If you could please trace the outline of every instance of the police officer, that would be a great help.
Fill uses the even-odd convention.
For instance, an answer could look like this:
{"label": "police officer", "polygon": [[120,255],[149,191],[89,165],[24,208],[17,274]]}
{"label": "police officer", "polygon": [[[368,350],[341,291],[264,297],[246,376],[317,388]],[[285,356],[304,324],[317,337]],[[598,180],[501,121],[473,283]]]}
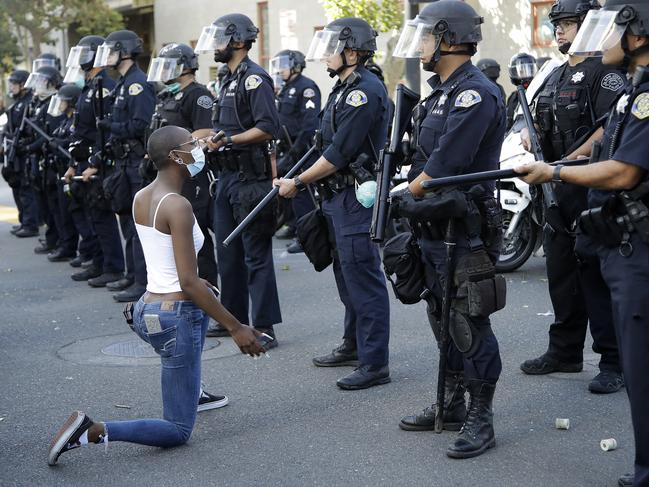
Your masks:
{"label": "police officer", "polygon": [[[408,175],[410,192],[416,197],[422,196],[421,182],[433,178],[497,169],[505,130],[505,108],[500,89],[470,62],[482,38],[481,27],[484,19],[469,5],[459,0],[441,0],[425,7],[416,18],[404,28],[394,55],[400,57],[419,57],[424,70],[437,73],[428,82],[433,91],[413,113],[413,127],[414,152],[411,169]],[[440,354],[446,354],[444,429],[461,431],[447,451],[448,456],[454,458],[468,458],[476,456],[495,446],[492,405],[496,385],[502,368],[498,344],[487,315],[470,316],[466,311],[466,297],[461,299],[459,291],[452,300],[449,332],[452,339],[447,350],[440,350]],[[433,213],[424,220],[413,222],[432,298],[428,304],[428,317],[435,336],[439,338],[442,302],[442,290],[448,265],[444,240],[450,214]],[[477,221],[490,228],[491,242],[476,222],[474,212],[456,225],[455,261],[459,263],[453,279],[459,279],[460,263],[472,256],[486,256],[486,267],[496,261],[499,244],[499,231],[486,217],[488,208],[492,212],[498,205],[493,197],[494,183],[485,183],[470,189],[471,199],[480,209]],[[406,431],[433,430],[437,408],[435,404],[419,414],[402,418],[399,426]],[[397,203],[399,213],[406,200],[416,204],[425,203],[406,196]],[[467,389],[470,397],[468,409],[464,401]],[[485,249],[491,253],[488,258],[484,253]]]}
{"label": "police officer", "polygon": [[378,161],[378,152],[386,143],[389,108],[387,92],[379,79],[365,68],[365,63],[376,51],[376,33],[365,20],[357,18],[342,18],[329,23],[323,30],[316,33],[307,55],[307,60],[326,61],[329,76],[338,78],[322,113],[320,127],[322,133],[321,156],[312,166],[298,177],[278,180],[281,196],[294,197],[308,185],[317,182],[324,200],[321,208],[329,223],[330,235],[335,242],[334,272],[340,298],[345,307],[343,343],[328,355],[312,359],[315,365],[325,367],[359,364],[358,369],[337,381],[338,387],[349,390],[362,389],[389,382],[389,303],[385,279],[380,267],[380,259],[377,246],[371,242],[369,234],[372,214],[371,201],[357,199],[355,189],[356,179],[349,167],[364,155],[367,161],[363,169],[368,172]]}
{"label": "police officer", "polygon": [[[106,41],[102,36],[89,35],[82,38],[70,51],[67,63],[67,70],[64,81],[77,84],[83,88],[76,107],[77,116],[69,150],[75,160],[64,175],[67,182],[84,194],[84,211],[91,222],[93,231],[97,238],[100,249],[93,255],[91,267],[72,275],[72,279],[79,281],[87,280],[89,285],[96,287],[106,287],[110,290],[119,291],[131,285],[133,281],[124,277],[124,255],[117,221],[103,193],[102,180],[107,168],[100,155],[108,135],[97,130],[96,121],[101,115],[107,116],[112,106],[111,92],[116,85],[103,68],[93,66],[98,48]],[[71,177],[83,175],[83,183],[72,183]],[[95,157],[97,168],[90,168],[88,162],[89,157]]]}
{"label": "police officer", "polygon": [[39,68],[45,66],[49,66],[54,68],[60,72],[61,70],[61,62],[59,58],[55,54],[49,53],[41,53],[32,63],[32,72],[37,72]]}
{"label": "police officer", "polygon": [[[199,67],[197,56],[191,47],[183,44],[172,43],[165,46],[159,51],[158,57],[151,61],[148,73],[148,82],[162,82],[167,86],[156,95],[158,100],[150,129],[155,130],[166,125],[173,125],[185,128],[191,132],[198,138],[211,132],[212,124],[211,120],[213,100],[206,87],[196,82],[195,74]],[[216,285],[218,281],[217,267],[214,252],[214,244],[209,232],[213,219],[213,201],[209,191],[210,183],[214,178],[210,170],[199,172],[195,177],[185,179],[182,195],[190,201],[197,221],[205,238],[205,242],[197,257],[200,277]]]}
{"label": "police officer", "polygon": [[[281,129],[278,147],[278,174],[282,176],[305,154],[310,147],[316,130],[319,124],[318,117],[321,105],[321,96],[319,88],[314,81],[301,73],[306,67],[305,55],[299,51],[291,50],[282,50],[271,61],[271,75],[277,78],[281,87],[277,96],[277,104]],[[296,221],[315,207],[309,192],[300,192],[291,202],[293,216],[287,223],[288,231],[285,238],[294,237]],[[296,239],[287,249],[287,253],[296,253],[303,252],[300,243]],[[283,228],[275,234],[279,238]]]}
{"label": "police officer", "polygon": [[504,88],[498,82],[501,70],[499,63],[495,60],[490,58],[483,58],[478,61],[476,65],[482,71],[485,76],[498,86],[504,101],[506,98],[506,96]]}
{"label": "police officer", "polygon": [[[56,193],[56,177],[49,165],[50,156],[45,137],[37,132],[30,125],[26,130],[28,140],[23,149],[27,154],[26,178],[34,192],[38,206],[39,215],[46,224],[45,241],[35,248],[34,252],[38,254],[49,254],[54,252],[60,247],[70,248],[73,236],[64,231],[59,233],[62,229],[56,208],[50,208],[50,203],[54,205]],[[29,75],[26,85],[35,92],[27,116],[30,121],[37,126],[49,136],[61,121],[61,117],[55,118],[47,113],[51,98],[62,84],[62,76],[56,68],[49,65],[43,65]],[[16,235],[21,236],[19,231]]]}
{"label": "police officer", "polygon": [[[508,68],[511,83],[515,86],[523,86],[526,90],[538,70],[535,57],[526,53],[520,53],[513,56],[510,61]],[[515,91],[508,96],[506,104],[507,116],[507,131],[512,127],[518,105],[518,93]]]}
{"label": "police officer", "polygon": [[[218,18],[212,25],[205,27],[196,47],[196,52],[214,52],[214,62],[226,63],[230,71],[224,78],[219,97],[214,107],[213,126],[216,132],[224,132],[225,136],[209,144],[211,162],[218,169],[219,177],[216,189],[214,228],[217,241],[217,255],[221,280],[224,284],[221,297],[222,304],[242,323],[250,323],[259,330],[274,336],[273,325],[282,322],[272,255],[272,236],[275,229],[275,214],[272,208],[261,214],[243,235],[226,248],[221,243],[235,227],[272,188],[272,171],[268,143],[278,135],[279,126],[272,81],[268,74],[247,56],[260,31],[249,18],[241,14],[229,14]],[[249,318],[249,299],[252,305]]]}
{"label": "police officer", "polygon": [[634,80],[611,110],[602,140],[593,146],[591,164],[578,167],[551,167],[541,162],[522,167],[518,171],[529,174],[523,179],[532,184],[554,181],[560,184],[577,184],[591,188],[588,193],[588,205],[591,209],[581,214],[580,227],[595,242],[601,270],[613,303],[613,318],[631,410],[635,442],[635,475],[624,475],[618,485],[649,486],[649,416],[646,411],[649,400],[649,315],[646,310],[649,298],[649,238],[647,217],[649,160],[646,155],[649,150],[649,4],[640,0],[608,0],[602,10],[588,14],[588,30],[575,41],[572,51],[576,55],[603,52],[603,64],[627,69]]}
{"label": "police officer", "polygon": [[[2,157],[6,160],[2,170],[2,175],[12,189],[12,194],[19,213],[19,225],[13,226],[10,232],[14,235],[23,229],[26,231],[22,232],[25,236],[38,236],[38,213],[35,200],[31,191],[21,196],[23,186],[25,158],[17,154],[18,148],[19,131],[22,120],[31,102],[32,95],[30,90],[24,86],[29,76],[29,72],[22,70],[14,70],[8,78],[9,96],[14,102],[7,110],[7,123],[3,130],[3,136]],[[12,160],[7,159],[11,156]]]}
{"label": "police officer", "polygon": [[[567,184],[554,187],[558,207],[546,209],[546,223],[543,231],[549,289],[554,311],[555,319],[549,330],[549,345],[545,354],[520,364],[524,373],[535,375],[556,372],[581,372],[583,365],[583,349],[586,331],[589,323],[593,341],[593,350],[601,355],[599,366],[600,372],[589,384],[588,389],[594,393],[613,393],[623,386],[618,350],[612,320],[611,301],[600,271],[595,252],[586,237],[575,238],[575,223],[580,213],[587,205],[585,188]],[[540,130],[540,139],[545,160],[558,160],[570,154],[579,140],[596,127],[596,121],[606,113],[625,83],[620,70],[614,67],[603,66],[599,59],[569,55],[568,61],[554,70],[548,77],[536,100],[535,117]],[[567,53],[585,16],[591,10],[600,8],[598,2],[589,0],[557,0],[550,11],[550,19],[555,27],[555,34],[560,52]],[[527,128],[521,132],[524,144],[529,144]]]}
{"label": "police officer", "polygon": [[[119,71],[120,77],[113,91],[114,100],[110,117],[97,121],[97,128],[108,132],[110,150],[116,171],[124,171],[130,186],[130,200],[142,186],[142,178],[139,171],[140,163],[145,154],[145,135],[155,108],[155,92],[153,86],[146,81],[146,75],[138,66],[136,62],[137,56],[143,52],[143,40],[135,33],[127,29],[110,33],[104,43],[97,51],[94,67],[111,67]],[[127,272],[133,275],[134,281],[132,285],[112,297],[119,302],[136,301],[146,291],[146,265],[131,213],[128,209],[131,205],[124,201],[118,202],[125,210],[119,217],[120,226],[126,242],[126,262]],[[91,165],[102,164],[94,157]]]}

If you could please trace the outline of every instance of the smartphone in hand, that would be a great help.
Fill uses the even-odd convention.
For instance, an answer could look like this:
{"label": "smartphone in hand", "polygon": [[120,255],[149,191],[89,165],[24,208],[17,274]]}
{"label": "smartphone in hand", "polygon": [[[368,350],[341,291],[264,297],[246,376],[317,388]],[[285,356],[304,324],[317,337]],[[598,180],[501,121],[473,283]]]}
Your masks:
{"label": "smartphone in hand", "polygon": [[258,344],[265,350],[263,351],[267,351],[270,345],[274,340],[274,338],[269,335],[265,333],[260,334],[262,335],[256,337]]}

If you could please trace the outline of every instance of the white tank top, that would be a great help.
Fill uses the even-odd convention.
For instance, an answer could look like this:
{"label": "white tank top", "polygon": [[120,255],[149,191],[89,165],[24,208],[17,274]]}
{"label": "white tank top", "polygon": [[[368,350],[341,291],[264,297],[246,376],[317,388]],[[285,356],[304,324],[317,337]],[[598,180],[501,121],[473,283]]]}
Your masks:
{"label": "white tank top", "polygon": [[[155,228],[157,213],[164,199],[171,195],[177,195],[177,193],[168,193],[161,198],[154,213],[152,228],[135,222],[136,228],[142,247],[146,263],[148,284],[146,289],[150,292],[161,294],[183,291],[180,285],[173,250],[172,239],[171,235],[161,232]],[[198,254],[204,243],[204,236],[194,216],[194,224],[192,230],[195,253]],[[133,217],[135,221],[135,215],[133,211]]]}

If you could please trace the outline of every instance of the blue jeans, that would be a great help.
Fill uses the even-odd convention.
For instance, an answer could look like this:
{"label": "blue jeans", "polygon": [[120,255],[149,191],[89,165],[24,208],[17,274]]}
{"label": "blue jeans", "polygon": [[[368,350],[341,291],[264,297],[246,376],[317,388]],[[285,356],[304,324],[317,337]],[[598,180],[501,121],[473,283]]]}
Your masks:
{"label": "blue jeans", "polygon": [[[210,317],[191,301],[159,302],[146,304],[141,298],[133,310],[134,330],[144,341],[151,344],[162,360],[161,381],[163,408],[163,419],[146,419],[105,423],[109,441],[124,441],[157,447],[172,447],[186,443],[191,435],[196,417],[201,384],[201,354]],[[148,330],[144,315],[154,315],[158,317],[161,331],[153,333]]]}

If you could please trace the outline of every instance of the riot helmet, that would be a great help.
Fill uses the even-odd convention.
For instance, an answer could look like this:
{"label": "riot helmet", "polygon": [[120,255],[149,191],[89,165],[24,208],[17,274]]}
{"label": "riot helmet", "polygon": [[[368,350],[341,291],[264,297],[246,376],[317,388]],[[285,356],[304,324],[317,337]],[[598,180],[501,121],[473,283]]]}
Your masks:
{"label": "riot helmet", "polygon": [[293,50],[282,50],[275,55],[269,62],[269,73],[273,79],[274,83],[276,87],[281,87],[282,84],[290,79],[292,75],[299,73],[306,67],[306,62],[304,54],[299,51]]}
{"label": "riot helmet", "polygon": [[482,58],[475,64],[483,73],[488,78],[495,82],[498,80],[501,71],[501,67],[497,61],[493,59],[489,58]]}
{"label": "riot helmet", "polygon": [[189,73],[194,73],[198,68],[198,57],[192,48],[184,44],[172,43],[163,47],[159,52],[157,57],[151,60],[148,71],[147,81],[169,83],[183,75]]}
{"label": "riot helmet", "polygon": [[38,69],[44,66],[50,66],[54,68],[58,71],[62,70],[61,69],[61,62],[59,58],[55,55],[51,53],[41,53],[32,63],[32,73],[38,71]]}
{"label": "riot helmet", "polygon": [[93,67],[97,68],[110,67],[117,68],[122,61],[126,59],[136,59],[138,55],[143,52],[143,41],[135,32],[128,30],[122,30],[111,33],[107,36],[104,43],[98,47]]}
{"label": "riot helmet", "polygon": [[51,99],[49,105],[47,113],[53,117],[57,117],[65,113],[70,108],[76,106],[78,99],[82,92],[81,88],[74,84],[70,83],[71,84],[64,84]]}
{"label": "riot helmet", "polygon": [[250,49],[252,43],[256,41],[259,31],[250,18],[242,14],[235,13],[222,16],[215,20],[212,25],[204,26],[195,49],[196,53],[214,52],[214,58],[215,62],[220,62],[227,63],[232,57],[234,51],[242,48],[234,48],[231,43],[244,43],[244,49]]}
{"label": "riot helmet", "polygon": [[24,70],[15,70],[7,77],[9,92],[8,94],[10,98],[14,98],[20,95],[21,91],[25,88],[26,81],[28,80],[30,73]]}
{"label": "riot helmet", "polygon": [[[485,21],[470,5],[460,0],[441,0],[426,5],[415,19],[407,22],[402,31],[393,55],[397,57],[410,58],[426,58],[430,56],[430,60],[422,63],[425,70],[432,71],[441,57],[448,55],[474,55],[477,51],[477,45],[482,39],[481,25]],[[458,45],[468,45],[467,50],[445,51],[441,49],[442,41],[451,46]]]}
{"label": "riot helmet", "polygon": [[525,53],[520,53],[513,56],[510,61],[508,68],[510,80],[514,86],[522,85],[525,87],[530,83],[537,71],[537,62],[533,55]]}
{"label": "riot helmet", "polygon": [[55,92],[62,85],[62,78],[60,72],[55,68],[51,66],[43,66],[38,69],[38,71],[30,74],[25,84],[26,88],[32,89],[37,96],[42,99],[46,98]]}
{"label": "riot helmet", "polygon": [[[585,18],[589,11],[601,9],[598,0],[556,0],[551,9],[549,14],[549,18],[555,29],[555,36],[557,28],[561,22],[568,21],[573,21],[579,30]],[[565,42],[559,46],[559,51],[564,54],[569,53],[572,42]]]}

